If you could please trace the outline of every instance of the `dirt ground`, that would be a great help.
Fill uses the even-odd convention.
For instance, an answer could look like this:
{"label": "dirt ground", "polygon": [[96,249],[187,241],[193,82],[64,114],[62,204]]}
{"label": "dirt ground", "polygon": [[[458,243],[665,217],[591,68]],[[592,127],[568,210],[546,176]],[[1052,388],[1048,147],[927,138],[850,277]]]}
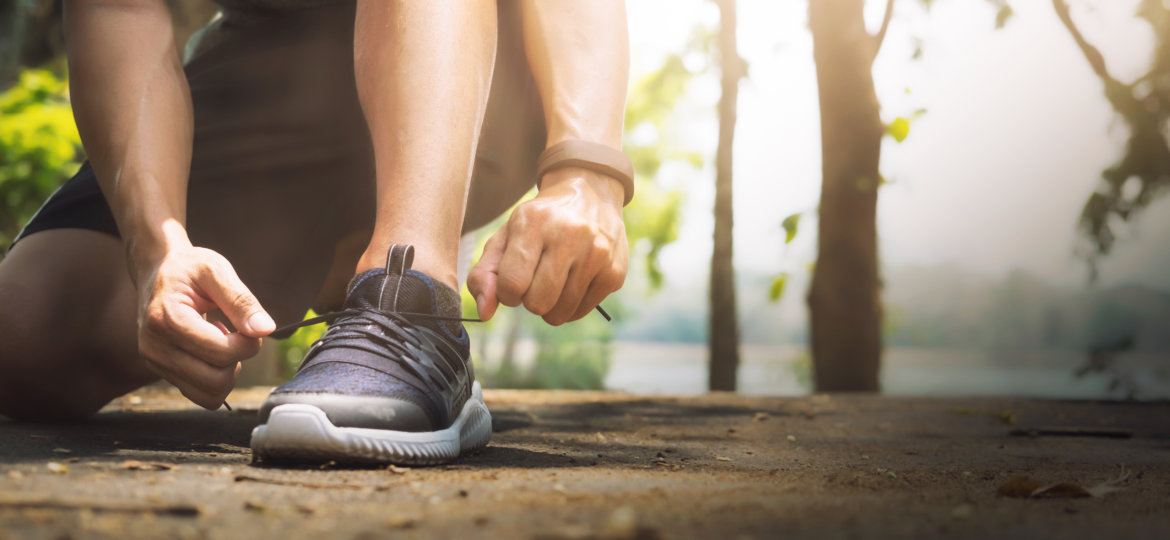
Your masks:
{"label": "dirt ground", "polygon": [[0,537],[25,538],[104,537],[239,538],[508,537],[531,538],[737,538],[1022,537],[1081,538],[1170,537],[1170,404],[1116,404],[990,399],[906,399],[871,396],[824,396],[766,399],[719,395],[691,398],[647,398],[615,393],[488,391],[496,431],[490,447],[453,465],[433,468],[341,470],[334,467],[287,469],[253,467],[247,442],[264,389],[245,389],[230,396],[235,412],[196,411],[173,392],[158,389],[123,397],[90,422],[67,425],[18,424],[0,420]]}

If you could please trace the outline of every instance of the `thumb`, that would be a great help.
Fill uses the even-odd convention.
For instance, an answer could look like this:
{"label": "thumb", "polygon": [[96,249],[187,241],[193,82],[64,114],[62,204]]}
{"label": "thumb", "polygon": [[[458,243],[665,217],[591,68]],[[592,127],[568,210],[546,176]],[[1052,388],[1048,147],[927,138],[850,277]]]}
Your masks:
{"label": "thumb", "polygon": [[476,300],[478,315],[484,321],[490,320],[498,306],[496,287],[499,263],[505,251],[506,243],[506,224],[505,227],[496,232],[486,244],[479,261],[468,276],[468,289]]}
{"label": "thumb", "polygon": [[242,282],[230,264],[210,265],[199,276],[199,286],[225,315],[240,333],[252,337],[263,337],[275,330],[275,323],[271,316],[264,310],[259,301]]}

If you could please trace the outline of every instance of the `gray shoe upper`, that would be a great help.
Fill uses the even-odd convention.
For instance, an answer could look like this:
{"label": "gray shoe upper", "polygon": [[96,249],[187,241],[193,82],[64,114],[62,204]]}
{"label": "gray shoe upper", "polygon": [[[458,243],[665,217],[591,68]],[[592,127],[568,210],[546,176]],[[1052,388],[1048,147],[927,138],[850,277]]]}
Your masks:
{"label": "gray shoe upper", "polygon": [[474,376],[470,363],[468,336],[459,320],[459,296],[454,290],[411,268],[412,250],[407,246],[392,247],[386,268],[367,271],[355,277],[349,285],[345,307],[321,339],[311,347],[294,378],[276,389],[260,409],[260,421],[265,423],[273,407],[292,403],[313,405],[323,410],[335,426],[418,432],[439,430],[450,426],[470,395]]}

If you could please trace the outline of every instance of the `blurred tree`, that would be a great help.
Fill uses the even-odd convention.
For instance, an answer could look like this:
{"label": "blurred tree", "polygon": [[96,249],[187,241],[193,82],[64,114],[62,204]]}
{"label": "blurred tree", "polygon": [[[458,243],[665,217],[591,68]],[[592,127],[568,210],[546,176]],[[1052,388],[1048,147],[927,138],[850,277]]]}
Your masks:
{"label": "blurred tree", "polygon": [[716,0],[720,13],[718,40],[719,65],[721,76],[721,95],[718,106],[719,128],[716,162],[713,249],[710,278],[709,389],[714,390],[735,391],[739,361],[739,334],[733,259],[733,154],[734,134],[737,117],[738,86],[745,73],[745,64],[738,54],[736,40],[736,0]]}
{"label": "blurred tree", "polygon": [[1118,221],[1129,221],[1170,186],[1170,145],[1167,138],[1170,133],[1170,4],[1161,0],[1140,0],[1136,16],[1148,24],[1153,32],[1155,44],[1147,72],[1128,84],[1112,76],[1101,52],[1086,39],[1075,22],[1066,0],[1052,0],[1053,8],[1094,72],[1102,81],[1106,98],[1129,129],[1129,136],[1122,159],[1103,172],[1101,186],[1086,201],[1079,222],[1092,244],[1086,255],[1095,278],[1097,258],[1109,253],[1117,238],[1114,229]]}
{"label": "blurred tree", "polygon": [[893,12],[894,0],[887,0],[884,18],[876,35],[870,35],[865,26],[863,0],[809,0],[809,22],[813,40],[820,104],[823,175],[818,225],[818,254],[809,296],[811,341],[816,388],[820,391],[875,391],[879,389],[882,317],[877,247],[876,214],[881,140],[885,129],[880,119],[871,68],[886,33]]}

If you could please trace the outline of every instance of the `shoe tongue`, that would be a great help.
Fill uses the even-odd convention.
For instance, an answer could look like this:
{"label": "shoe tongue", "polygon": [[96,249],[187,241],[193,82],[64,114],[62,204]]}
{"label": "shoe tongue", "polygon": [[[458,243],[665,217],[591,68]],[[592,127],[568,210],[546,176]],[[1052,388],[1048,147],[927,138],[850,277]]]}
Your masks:
{"label": "shoe tongue", "polygon": [[[354,277],[348,288],[345,309],[372,309],[384,312],[414,313],[452,317],[461,316],[460,297],[456,291],[421,272],[410,269],[413,256],[413,247],[395,245],[391,249],[386,268],[369,270]],[[449,333],[456,338],[460,333],[460,323],[421,318],[411,319],[417,324]]]}

